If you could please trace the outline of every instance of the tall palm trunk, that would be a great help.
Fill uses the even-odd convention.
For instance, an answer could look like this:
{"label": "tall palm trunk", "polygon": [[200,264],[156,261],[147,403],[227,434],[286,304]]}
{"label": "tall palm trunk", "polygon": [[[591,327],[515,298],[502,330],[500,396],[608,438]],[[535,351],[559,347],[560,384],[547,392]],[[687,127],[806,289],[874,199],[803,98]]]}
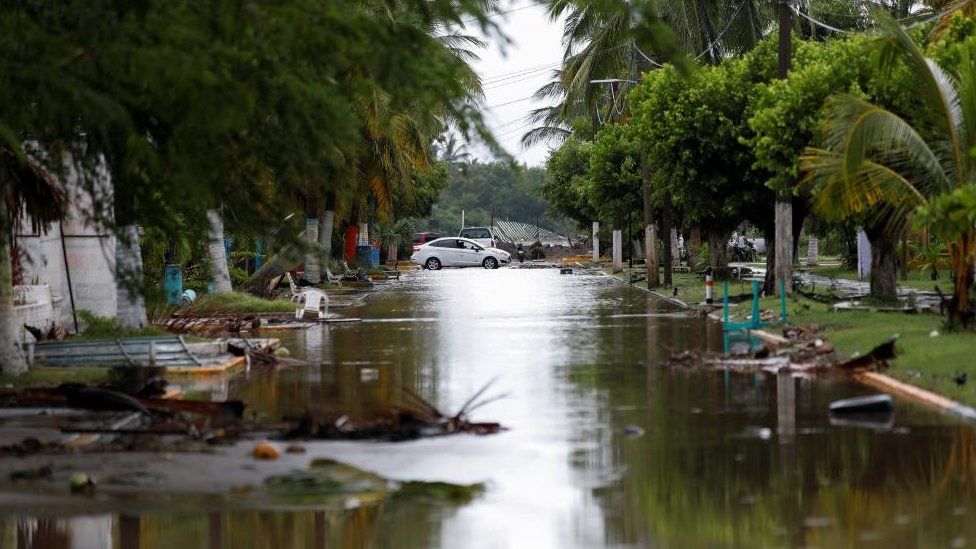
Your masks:
{"label": "tall palm trunk", "polygon": [[648,288],[655,288],[660,286],[659,270],[657,260],[656,239],[653,210],[651,202],[652,187],[650,169],[646,157],[646,153],[642,152],[640,158],[642,177],[643,182],[642,189],[643,208],[646,269],[646,276]]}
{"label": "tall palm trunk", "polygon": [[220,211],[216,209],[209,209],[207,215],[209,224],[208,237],[208,256],[212,273],[213,289],[214,294],[229,293],[233,291],[229,273],[225,246],[224,229]]}
{"label": "tall palm trunk", "polygon": [[896,259],[899,234],[883,226],[878,228],[872,227],[866,228],[865,231],[871,244],[870,296],[874,298],[885,300],[897,300],[896,285]]}
{"label": "tall palm trunk", "polygon": [[327,193],[324,215],[321,219],[321,227],[319,231],[319,244],[321,252],[321,269],[325,274],[327,279],[329,275],[329,262],[331,258],[332,248],[332,236],[334,228],[334,224],[336,201],[336,196],[334,192]]}
{"label": "tall palm trunk", "polygon": [[132,328],[141,328],[148,325],[145,303],[141,290],[143,279],[143,263],[139,244],[140,228],[136,225],[131,224],[120,227],[120,237],[116,240],[115,253],[115,262],[117,305],[117,321],[124,326]]}
{"label": "tall palm trunk", "polygon": [[309,188],[306,198],[305,207],[306,221],[305,234],[306,250],[304,256],[304,278],[315,285],[321,283],[321,254],[319,250],[319,203],[318,196],[313,188]]}
{"label": "tall palm trunk", "polygon": [[304,278],[313,284],[319,284],[321,281],[321,269],[320,264],[321,254],[318,249],[319,245],[319,218],[310,216],[306,218],[305,240],[308,248],[304,255]]}
{"label": "tall palm trunk", "polygon": [[14,316],[13,289],[13,276],[11,260],[11,244],[6,200],[0,199],[0,247],[0,370],[5,374],[21,374],[27,372],[27,365],[25,357],[17,338],[18,324]]}
{"label": "tall palm trunk", "polygon": [[953,272],[955,279],[955,294],[952,299],[952,307],[949,312],[949,324],[954,327],[960,323],[967,324],[966,320],[971,305],[970,300],[970,294],[973,284],[973,271],[974,253],[976,253],[976,234],[972,227],[950,246],[950,250]]}

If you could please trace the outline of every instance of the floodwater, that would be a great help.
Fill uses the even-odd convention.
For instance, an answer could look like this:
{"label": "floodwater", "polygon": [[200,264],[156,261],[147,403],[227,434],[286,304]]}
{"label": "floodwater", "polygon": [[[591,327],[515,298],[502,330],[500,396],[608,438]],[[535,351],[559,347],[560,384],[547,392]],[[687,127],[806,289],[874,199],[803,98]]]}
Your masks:
{"label": "floodwater", "polygon": [[[475,411],[473,420],[502,422],[510,430],[491,436],[463,435],[398,443],[324,442],[307,444],[308,453],[281,463],[254,463],[241,445],[168,474],[178,479],[267,474],[268,468],[304,470],[314,458],[329,458],[358,467],[378,479],[484,485],[474,499],[400,498],[278,499],[246,495],[206,499],[189,507],[173,494],[157,493],[141,497],[106,496],[79,505],[33,505],[26,513],[9,493],[0,500],[0,547],[488,547],[776,547],[899,546],[960,547],[976,543],[976,439],[973,428],[898,400],[894,417],[830,422],[826,409],[831,400],[870,392],[842,380],[809,380],[780,375],[670,370],[662,362],[671,349],[721,349],[720,326],[685,315],[639,291],[598,275],[560,275],[558,270],[470,269],[410,274],[399,286],[373,295],[365,306],[347,313],[363,318],[362,323],[322,326],[282,336],[293,356],[308,357],[315,365],[276,372],[251,371],[230,380],[200,382],[187,389],[217,398],[241,398],[270,420],[317,408],[363,418],[400,399],[405,386],[445,411],[455,411],[486,383],[496,379],[486,395],[508,395]],[[98,493],[112,494],[109,482]]]}

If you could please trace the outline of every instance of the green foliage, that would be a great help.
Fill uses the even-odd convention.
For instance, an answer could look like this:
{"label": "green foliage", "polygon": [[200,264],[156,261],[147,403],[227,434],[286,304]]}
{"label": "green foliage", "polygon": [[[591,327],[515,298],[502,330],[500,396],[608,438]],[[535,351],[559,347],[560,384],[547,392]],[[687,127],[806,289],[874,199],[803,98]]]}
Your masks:
{"label": "green foliage", "polygon": [[296,305],[290,301],[281,299],[277,300],[262,299],[249,294],[236,292],[217,294],[202,294],[190,305],[185,309],[184,313],[189,315],[202,316],[229,314],[254,313],[265,312],[269,313],[278,312],[294,312]]}
{"label": "green foliage", "polygon": [[846,40],[830,40],[820,43],[799,42],[794,67],[787,80],[775,80],[759,86],[753,114],[747,122],[754,135],[741,140],[749,145],[755,158],[753,167],[769,174],[768,185],[774,189],[790,189],[798,193],[797,183],[800,178],[799,157],[803,150],[813,142],[821,125],[821,107],[827,98],[836,93],[846,91],[857,94],[869,73],[870,62],[869,38],[859,37]]}
{"label": "green foliage", "polygon": [[487,226],[493,220],[511,220],[534,224],[537,218],[541,224],[553,228],[553,220],[545,217],[548,206],[546,200],[541,197],[542,191],[543,169],[515,166],[506,162],[474,163],[457,166],[448,186],[441,190],[426,222],[417,225],[446,234],[456,234],[461,225],[461,211],[465,211],[465,225],[470,226]]}
{"label": "green foliage", "polygon": [[582,227],[598,219],[598,215],[588,199],[586,190],[590,185],[589,178],[592,150],[592,143],[570,138],[561,146],[553,151],[547,159],[545,181],[542,187],[542,195],[556,211],[574,220]]}
{"label": "green foliage", "polygon": [[100,339],[105,338],[112,339],[130,337],[138,337],[160,335],[166,335],[166,331],[160,328],[152,326],[144,328],[128,328],[122,325],[114,318],[100,317],[86,310],[78,310],[77,314],[81,323],[84,327],[78,337],[84,339]]}
{"label": "green foliage", "polygon": [[582,188],[592,211],[598,215],[598,219],[613,221],[615,228],[631,212],[639,209],[642,202],[641,193],[640,151],[639,142],[632,127],[614,124],[603,126],[597,134],[591,148],[588,184]]}
{"label": "green foliage", "polygon": [[671,67],[648,73],[644,81],[630,96],[636,129],[646,147],[647,159],[654,183],[655,201],[660,204],[664,188],[668,188],[683,225],[723,231],[729,230],[744,219],[750,219],[761,225],[763,209],[754,205],[770,202],[770,194],[764,186],[765,174],[754,169],[752,152],[742,138],[752,133],[747,123],[758,86],[772,78],[775,73],[775,43],[769,38],[741,58],[728,59],[716,66],[702,68],[687,78]]}

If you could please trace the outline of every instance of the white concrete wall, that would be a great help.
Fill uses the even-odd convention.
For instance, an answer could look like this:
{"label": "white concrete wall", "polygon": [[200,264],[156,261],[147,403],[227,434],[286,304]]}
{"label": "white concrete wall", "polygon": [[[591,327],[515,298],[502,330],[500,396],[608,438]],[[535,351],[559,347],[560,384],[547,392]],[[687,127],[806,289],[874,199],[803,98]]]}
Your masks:
{"label": "white concrete wall", "polygon": [[[95,217],[94,204],[90,192],[81,187],[76,171],[70,169],[64,184],[71,198],[64,222],[50,224],[41,231],[34,232],[28,219],[22,219],[15,237],[21,260],[25,284],[47,284],[50,288],[55,320],[70,330],[74,330],[68,281],[69,272],[76,310],[89,310],[98,316],[115,317],[117,313],[117,294],[114,274],[115,238],[109,231],[88,220]],[[97,185],[93,192],[98,193],[102,203],[111,204],[111,183],[106,173],[102,184]]]}

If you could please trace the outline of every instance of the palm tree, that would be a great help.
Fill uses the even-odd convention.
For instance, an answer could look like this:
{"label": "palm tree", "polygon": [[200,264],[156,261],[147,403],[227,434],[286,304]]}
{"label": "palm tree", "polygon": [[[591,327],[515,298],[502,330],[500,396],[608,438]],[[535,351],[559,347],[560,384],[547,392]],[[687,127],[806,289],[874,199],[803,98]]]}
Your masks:
{"label": "palm tree", "polygon": [[[455,76],[455,89],[443,91],[435,102],[412,100],[386,90],[382,81],[373,74],[371,67],[359,67],[349,75],[358,82],[356,101],[361,122],[362,153],[352,160],[353,196],[341,196],[337,187],[327,194],[319,234],[319,245],[327,270],[336,210],[345,197],[349,212],[374,210],[384,219],[392,215],[394,189],[403,189],[408,196],[413,175],[431,170],[434,165],[434,139],[450,127],[457,128],[466,136],[470,132],[478,133],[489,146],[496,146],[480,116],[472,113],[472,108],[483,100],[481,80],[470,63],[478,58],[472,48],[484,46],[483,41],[452,27],[456,22],[433,18],[417,26],[416,31],[426,36],[427,58],[450,68]],[[416,24],[411,14],[384,10],[382,17],[389,17],[390,23],[403,27]],[[451,132],[445,145],[456,162],[464,159],[467,154]],[[493,10],[498,2],[488,0],[483,3],[486,11]]]}
{"label": "palm tree", "polygon": [[[915,95],[921,107],[908,120],[880,106],[851,95],[838,95],[831,98],[825,107],[822,148],[808,148],[800,160],[807,181],[815,186],[815,208],[827,217],[842,218],[860,216],[882,234],[897,235],[920,209],[928,219],[944,226],[953,201],[969,190],[976,179],[976,163],[970,153],[976,145],[976,71],[968,51],[959,66],[950,70],[927,58],[901,26],[888,16],[878,20],[885,35],[880,47],[882,69],[888,71],[901,63],[911,71]],[[963,216],[966,222],[942,231],[951,252],[955,286],[949,324],[953,324],[969,309],[973,275],[973,258],[976,241],[971,216]]]}
{"label": "palm tree", "polygon": [[[654,28],[655,22],[663,22],[673,33],[673,45],[659,40],[659,51],[675,59],[675,52],[684,52],[708,63],[717,63],[728,54],[751,49],[761,38],[771,15],[771,2],[767,0],[742,0],[738,2],[724,2],[716,0],[667,0],[659,2],[651,21],[643,20],[640,13],[630,10],[607,10],[604,4],[582,0],[556,0],[549,7],[551,18],[567,17],[563,39],[565,50],[562,66],[554,72],[554,80],[540,88],[534,96],[541,101],[560,99],[559,104],[534,110],[529,116],[530,123],[541,124],[523,135],[522,143],[528,147],[541,141],[562,140],[571,134],[575,119],[588,119],[591,138],[604,123],[628,119],[627,92],[643,73],[661,65],[637,47],[637,38],[644,28]],[[651,172],[642,154],[643,194],[646,240],[654,239]],[[670,240],[672,221],[669,192],[664,189],[660,223],[662,237]],[[664,285],[672,284],[672,246],[664,245]],[[648,261],[647,283],[649,287],[658,286],[659,278],[654,261]],[[609,94],[593,82],[609,79]],[[656,247],[648,241],[645,248],[650,253]]]}
{"label": "palm tree", "polygon": [[17,152],[7,146],[0,146],[0,236],[0,369],[7,374],[19,374],[27,371],[27,364],[19,342],[18,333],[19,328],[14,312],[11,247],[15,224],[25,213],[34,225],[34,230],[45,230],[48,223],[61,219],[67,200],[67,194],[60,184],[32,158],[21,150]]}
{"label": "palm tree", "polygon": [[225,243],[225,234],[223,220],[220,209],[208,209],[206,215],[208,223],[207,242],[207,249],[213,285],[213,294],[231,293],[233,290],[229,274]]}

